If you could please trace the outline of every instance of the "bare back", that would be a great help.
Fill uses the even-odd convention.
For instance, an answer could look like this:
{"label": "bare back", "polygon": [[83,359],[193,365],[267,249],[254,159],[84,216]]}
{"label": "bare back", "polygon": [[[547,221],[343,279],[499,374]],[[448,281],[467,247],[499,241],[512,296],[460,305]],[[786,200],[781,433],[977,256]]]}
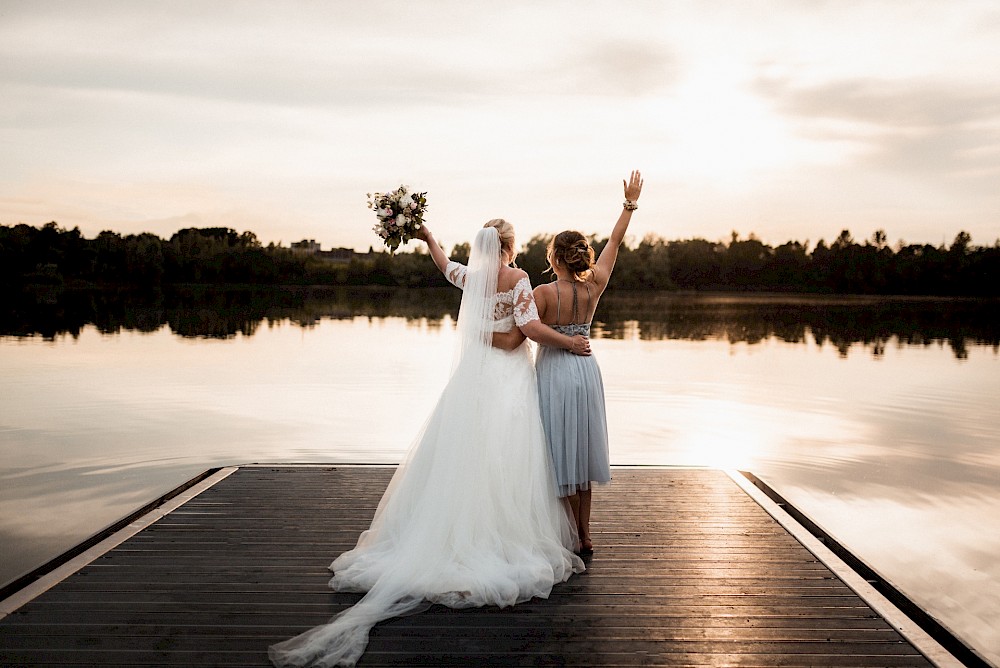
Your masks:
{"label": "bare back", "polygon": [[556,280],[535,288],[535,296],[540,318],[545,325],[587,324],[592,321],[601,295],[606,287],[606,282],[602,285],[598,279],[598,271],[596,265],[585,281],[574,281]]}

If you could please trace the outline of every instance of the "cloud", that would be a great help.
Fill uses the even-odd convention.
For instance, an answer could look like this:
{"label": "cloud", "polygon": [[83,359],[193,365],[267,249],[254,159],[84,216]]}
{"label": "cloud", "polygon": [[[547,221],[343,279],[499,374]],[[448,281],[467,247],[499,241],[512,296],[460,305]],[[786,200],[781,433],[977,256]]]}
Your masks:
{"label": "cloud", "polygon": [[932,81],[895,81],[870,78],[858,78],[835,81],[819,85],[797,87],[787,79],[773,79],[761,78],[754,85],[756,91],[774,102],[779,110],[789,115],[813,119],[822,118],[861,122],[899,129],[950,126],[976,122],[1000,120],[1000,87],[993,90],[984,90],[970,85],[943,83]]}
{"label": "cloud", "polygon": [[[831,218],[892,209],[893,221],[927,218],[926,229],[906,228],[904,237],[938,239],[934,226],[989,229],[996,209],[992,186],[1000,144],[988,121],[962,120],[991,108],[989,72],[995,40],[967,33],[981,12],[877,7],[808,6],[782,1],[744,8],[625,1],[613,3],[527,2],[477,3],[443,0],[413,8],[379,0],[367,3],[172,2],[168,5],[101,0],[66,5],[4,0],[0,2],[0,200],[0,218],[63,222],[131,229],[192,214],[208,220],[228,211],[286,212],[282,231],[258,230],[263,238],[318,237],[326,225],[328,244],[368,247],[367,228],[354,221],[354,194],[397,178],[426,183],[434,192],[437,231],[462,240],[469,209],[479,210],[484,190],[508,192],[504,215],[543,220],[545,225],[580,224],[563,219],[551,193],[582,192],[635,164],[669,181],[672,220],[702,234],[727,234],[732,227],[805,224],[840,229],[845,223]],[[880,91],[880,81],[967,81],[981,76],[982,90],[951,84],[957,105],[919,106],[903,82]],[[923,175],[961,180],[950,192],[930,193]],[[188,184],[195,196],[154,197],[153,189]],[[122,190],[132,186],[151,190],[136,208]],[[101,197],[64,184],[100,184]],[[816,235],[782,230],[777,240]],[[747,90],[747,80],[764,71],[768,74]],[[659,191],[650,180],[650,211]],[[871,226],[893,227],[879,215]]]}
{"label": "cloud", "polygon": [[860,77],[810,86],[797,86],[787,79],[761,78],[754,83],[754,91],[769,100],[777,110],[800,124],[800,132],[816,138],[854,142],[865,148],[857,161],[873,166],[904,173],[920,173],[977,180],[1000,174],[1000,87],[984,88],[970,84],[930,81],[897,81]]}
{"label": "cloud", "polygon": [[5,56],[0,61],[0,85],[24,85],[69,90],[117,91],[277,106],[366,107],[460,104],[472,98],[495,99],[537,94],[638,95],[660,88],[674,78],[671,52],[650,40],[620,40],[614,28],[599,31],[601,12],[576,12],[578,20],[559,31],[553,30],[564,18],[559,10],[537,10],[529,16],[520,12],[474,11],[460,3],[447,3],[419,12],[328,5],[294,5],[293,10],[276,13],[267,4],[213,5],[183,6],[166,15],[152,7],[90,2],[88,10],[58,14],[21,10],[11,12],[0,31]]}
{"label": "cloud", "polygon": [[551,70],[542,78],[542,82],[563,81],[562,92],[611,95],[641,96],[663,91],[677,82],[679,75],[679,65],[673,53],[663,45],[648,43],[637,44],[614,42],[605,42],[587,46],[585,50],[564,59],[558,68]]}

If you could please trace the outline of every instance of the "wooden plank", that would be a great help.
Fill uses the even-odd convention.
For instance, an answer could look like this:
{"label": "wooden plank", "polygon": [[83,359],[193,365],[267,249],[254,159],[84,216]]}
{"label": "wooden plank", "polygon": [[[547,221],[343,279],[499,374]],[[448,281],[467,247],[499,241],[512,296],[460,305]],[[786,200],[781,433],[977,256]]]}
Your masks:
{"label": "wooden plank", "polygon": [[[555,587],[551,597],[508,608],[449,609],[436,606],[423,613],[378,625],[360,665],[563,665],[928,666],[926,659],[722,472],[698,469],[616,470],[612,486],[596,488],[593,525],[597,550],[585,573]],[[243,467],[0,621],[0,664],[19,666],[58,665],[147,666],[267,666],[266,646],[320,623],[361,597],[327,590],[328,564],[366,529],[393,469],[382,467],[274,467]]]}
{"label": "wooden plank", "polygon": [[[357,665],[362,666],[415,666],[467,668],[471,666],[599,666],[609,667],[670,665],[679,666],[704,666],[708,665],[761,667],[780,666],[865,666],[886,667],[919,665],[912,656],[827,653],[823,654],[787,654],[771,652],[767,647],[760,648],[761,653],[726,653],[723,647],[711,653],[675,651],[653,653],[627,649],[591,647],[572,652],[558,646],[545,647],[542,651],[520,652],[484,642],[461,652],[434,649],[396,652],[369,651]],[[146,651],[91,652],[77,650],[26,650],[20,653],[16,660],[6,665],[12,668],[32,666],[99,666],[106,668],[173,666],[208,666],[224,668],[270,667],[257,651],[212,652],[208,651],[185,652],[168,648],[162,650]]]}
{"label": "wooden plank", "polygon": [[[856,631],[863,635],[873,632],[895,633],[880,617],[827,618],[788,616],[761,616],[750,618],[733,616],[695,617],[678,612],[673,614],[632,614],[625,616],[608,613],[595,613],[584,616],[558,613],[544,614],[510,614],[509,609],[497,612],[504,616],[506,626],[535,625],[540,617],[544,617],[548,624],[560,626],[572,625],[581,629],[620,629],[654,633],[674,629],[685,629],[693,633],[710,633],[714,630],[735,628],[747,633],[747,638],[754,638],[760,633],[850,633]],[[247,629],[270,628],[288,628],[289,614],[281,612],[264,614],[229,615],[224,623],[217,618],[214,623],[204,624],[199,616],[181,613],[175,616],[164,615],[156,618],[155,623],[137,624],[109,624],[93,620],[56,623],[51,619],[37,623],[24,620],[0,627],[0,637],[12,637],[16,635],[70,635],[85,633],[116,635],[126,633],[145,635],[156,634],[162,629],[183,629],[185,633],[204,634],[223,634],[233,632],[224,629],[240,629],[244,634]],[[483,615],[461,615],[431,619],[420,623],[429,629],[443,625],[450,627],[495,627],[497,620],[488,613]],[[318,624],[328,617],[325,611],[318,611]],[[415,623],[404,619],[401,624]]]}

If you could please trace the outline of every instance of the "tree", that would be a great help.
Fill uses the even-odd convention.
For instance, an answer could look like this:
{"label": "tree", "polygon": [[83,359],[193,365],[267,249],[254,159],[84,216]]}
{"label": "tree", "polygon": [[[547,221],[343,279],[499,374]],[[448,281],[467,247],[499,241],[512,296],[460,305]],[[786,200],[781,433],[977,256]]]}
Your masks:
{"label": "tree", "polygon": [[677,287],[683,289],[707,289],[719,285],[721,278],[721,252],[725,250],[721,244],[700,238],[681,241],[672,241],[668,243],[669,265],[669,275],[672,283]]}
{"label": "tree", "polygon": [[547,253],[548,246],[552,239],[552,235],[535,235],[523,246],[516,259],[517,265],[528,273],[531,282],[534,286],[549,280],[549,275],[545,273],[548,266]]}
{"label": "tree", "polygon": [[956,236],[950,248],[950,252],[957,255],[965,255],[970,252],[971,240],[971,235],[965,231],[960,231]]}
{"label": "tree", "polygon": [[468,263],[471,251],[471,245],[467,241],[459,244],[455,244],[449,257],[456,262],[467,265]]}
{"label": "tree", "polygon": [[836,250],[842,250],[853,246],[855,242],[848,229],[843,229],[831,246],[831,249]]}
{"label": "tree", "polygon": [[160,284],[165,270],[161,239],[157,236],[149,233],[143,233],[138,235],[129,235],[124,241],[125,274],[127,282],[154,286]]}
{"label": "tree", "polygon": [[766,246],[753,235],[745,241],[738,240],[738,235],[733,231],[732,240],[722,258],[721,277],[723,283],[731,287],[742,288],[760,287],[762,280],[762,271],[769,262],[771,254],[770,246]]}
{"label": "tree", "polygon": [[810,263],[810,259],[805,245],[798,242],[787,242],[774,249],[765,278],[766,285],[772,289],[798,291],[810,289],[808,271]]}

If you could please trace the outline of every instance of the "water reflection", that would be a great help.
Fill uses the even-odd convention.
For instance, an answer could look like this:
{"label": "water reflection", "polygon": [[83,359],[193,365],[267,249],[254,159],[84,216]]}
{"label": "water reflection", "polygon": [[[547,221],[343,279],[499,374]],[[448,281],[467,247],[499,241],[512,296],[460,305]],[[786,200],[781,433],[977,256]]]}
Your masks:
{"label": "water reflection", "polygon": [[[1000,301],[985,299],[870,297],[828,297],[809,295],[695,295],[660,292],[611,292],[601,302],[593,331],[594,338],[661,340],[721,340],[754,344],[772,339],[790,343],[810,343],[832,346],[844,358],[858,342],[877,359],[894,346],[948,345],[957,359],[967,359],[969,346],[978,345],[1000,349]],[[305,328],[313,327],[323,318],[402,317],[434,328],[456,317],[461,295],[453,289],[319,288],[254,288],[222,290],[198,286],[153,293],[73,291],[21,293],[12,297],[10,307],[0,314],[0,335],[56,337],[65,334],[77,338],[82,328],[90,323],[105,335],[125,330],[152,332],[165,325],[177,336],[227,339],[238,335],[251,336],[262,326],[288,321]]]}
{"label": "water reflection", "polygon": [[103,335],[124,331],[153,332],[166,325],[174,334],[184,337],[227,339],[237,335],[252,336],[261,325],[289,321],[302,327],[313,327],[323,318],[348,319],[358,316],[381,317],[397,316],[413,320],[426,320],[433,326],[449,314],[457,315],[460,294],[450,289],[405,290],[378,288],[312,288],[308,287],[221,289],[193,286],[155,292],[43,290],[12,295],[9,305],[0,315],[0,336],[41,336],[49,340],[66,334],[76,339],[85,325],[94,325]]}
{"label": "water reflection", "polygon": [[831,345],[844,357],[854,343],[861,343],[876,357],[882,356],[890,345],[927,345],[945,342],[959,359],[967,358],[969,345],[989,345],[996,352],[1000,344],[1000,300],[886,297],[828,297],[809,295],[679,295],[671,293],[619,293],[609,293],[601,302],[599,315],[602,320],[601,335],[612,338],[674,339],[695,340],[721,339],[731,342],[758,343],[772,338],[791,343],[808,343],[810,339],[820,345]]}

